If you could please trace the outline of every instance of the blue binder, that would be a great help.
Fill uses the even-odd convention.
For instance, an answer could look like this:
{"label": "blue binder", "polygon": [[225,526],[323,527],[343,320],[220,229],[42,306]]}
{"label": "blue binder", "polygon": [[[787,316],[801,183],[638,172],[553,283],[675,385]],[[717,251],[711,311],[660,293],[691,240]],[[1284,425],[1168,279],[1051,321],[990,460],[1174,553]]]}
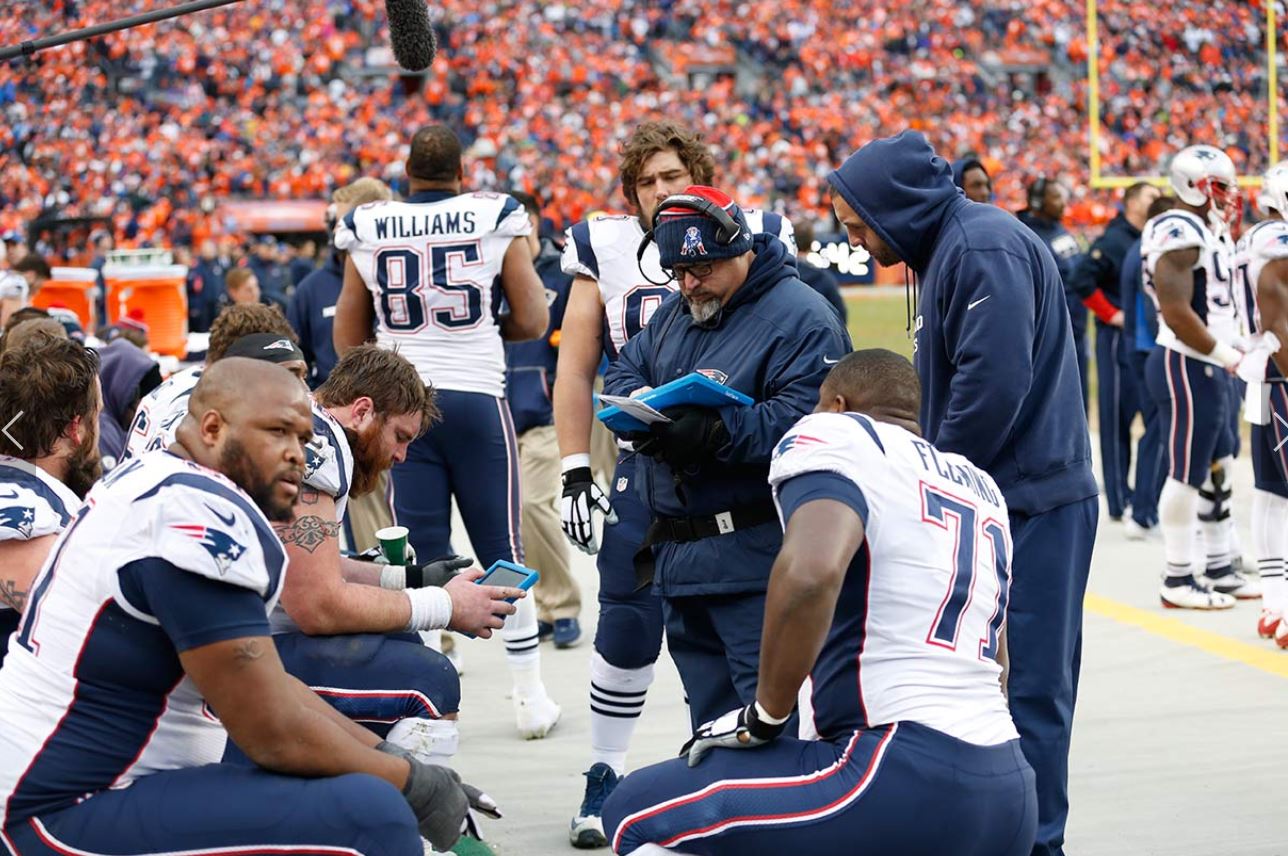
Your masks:
{"label": "blue binder", "polygon": [[[665,412],[669,408],[687,405],[715,408],[728,405],[747,406],[755,403],[752,398],[732,388],[725,386],[698,372],[693,372],[676,380],[669,382],[637,397],[637,399],[659,411]],[[619,433],[647,431],[649,426],[615,406],[610,405],[598,411],[597,418],[613,431]]]}

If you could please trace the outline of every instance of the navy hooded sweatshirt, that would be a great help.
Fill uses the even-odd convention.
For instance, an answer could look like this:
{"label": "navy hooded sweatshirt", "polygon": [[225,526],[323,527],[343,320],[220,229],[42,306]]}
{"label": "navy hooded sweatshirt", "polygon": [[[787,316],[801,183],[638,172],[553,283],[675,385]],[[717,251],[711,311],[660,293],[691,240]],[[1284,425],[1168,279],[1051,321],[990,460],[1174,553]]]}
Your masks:
{"label": "navy hooded sweatshirt", "polygon": [[851,207],[918,274],[921,290],[917,311],[914,361],[922,384],[921,424],[926,438],[942,451],[961,453],[991,474],[1003,490],[1010,512],[1033,515],[1096,495],[1088,431],[1062,280],[1050,251],[1033,232],[999,207],[968,202],[954,185],[948,162],[938,157],[920,134],[910,131],[868,144],[829,176],[829,182]]}
{"label": "navy hooded sweatshirt", "polygon": [[[670,467],[660,459],[637,456],[636,487],[653,517],[708,517],[741,507],[764,506],[773,501],[767,477],[773,450],[787,430],[816,407],[819,389],[830,368],[851,350],[849,336],[826,300],[800,280],[787,246],[770,234],[754,237],[755,258],[744,284],[735,292],[712,327],[694,326],[687,304],[677,291],[664,301],[642,332],[631,338],[605,376],[605,393],[624,396],[644,386],[656,387],[697,370],[720,379],[727,385],[752,397],[754,405],[718,408],[730,440],[711,460],[682,475],[679,487]],[[654,548],[656,590],[668,596],[763,592],[782,540],[781,526],[774,522],[688,543],[665,543]]]}
{"label": "navy hooded sweatshirt", "polygon": [[141,396],[161,383],[160,368],[146,352],[127,340],[119,338],[104,345],[99,351],[103,404],[99,417],[99,448],[103,461],[104,471],[110,471],[123,455],[126,447],[129,427],[134,418],[136,406]]}

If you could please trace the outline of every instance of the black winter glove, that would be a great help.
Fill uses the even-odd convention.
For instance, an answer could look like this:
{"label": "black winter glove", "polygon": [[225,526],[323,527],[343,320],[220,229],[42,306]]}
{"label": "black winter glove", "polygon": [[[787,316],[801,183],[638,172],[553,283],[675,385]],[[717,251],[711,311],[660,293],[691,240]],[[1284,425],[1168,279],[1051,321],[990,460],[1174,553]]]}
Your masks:
{"label": "black winter glove", "polygon": [[660,458],[677,472],[711,459],[722,448],[729,442],[729,435],[717,411],[707,408],[686,406],[673,409],[665,414],[673,421],[652,425],[650,433],[635,442],[636,451],[651,457]]}
{"label": "black winter glove", "polygon": [[376,748],[380,751],[403,758],[409,762],[410,772],[402,793],[417,819],[420,833],[438,851],[447,852],[459,839],[470,807],[492,818],[501,818],[501,813],[494,800],[479,789],[462,782],[459,775],[452,769],[418,761],[405,749],[383,740]]}
{"label": "black winter glove", "polygon": [[410,564],[405,566],[406,576],[406,588],[441,587],[447,584],[463,570],[469,568],[473,563],[472,559],[458,555],[444,557],[424,564]]}

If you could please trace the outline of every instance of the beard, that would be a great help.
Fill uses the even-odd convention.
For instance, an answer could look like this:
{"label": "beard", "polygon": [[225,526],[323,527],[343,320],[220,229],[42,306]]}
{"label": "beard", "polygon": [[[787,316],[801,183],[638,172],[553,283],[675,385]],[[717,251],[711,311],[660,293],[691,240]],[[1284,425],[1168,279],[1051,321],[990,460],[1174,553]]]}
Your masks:
{"label": "beard", "polygon": [[243,444],[234,438],[229,438],[220,454],[218,470],[240,487],[264,513],[271,522],[290,522],[294,515],[294,499],[279,499],[274,489],[278,479],[292,471],[302,480],[302,470],[292,467],[285,467],[265,478],[252,461]]}
{"label": "beard", "polygon": [[96,441],[87,435],[85,439],[68,458],[66,476],[62,481],[76,495],[83,498],[102,474],[102,465],[100,453]]}
{"label": "beard", "polygon": [[343,429],[352,451],[354,459],[354,468],[350,496],[359,497],[369,494],[379,485],[380,478],[392,465],[392,456],[382,448],[381,437],[383,430],[383,420],[377,420],[364,432],[360,433],[348,428]]}
{"label": "beard", "polygon": [[689,308],[693,323],[700,326],[705,326],[718,316],[722,308],[722,304],[718,298],[712,298],[700,300],[693,300],[686,296],[685,300]]}

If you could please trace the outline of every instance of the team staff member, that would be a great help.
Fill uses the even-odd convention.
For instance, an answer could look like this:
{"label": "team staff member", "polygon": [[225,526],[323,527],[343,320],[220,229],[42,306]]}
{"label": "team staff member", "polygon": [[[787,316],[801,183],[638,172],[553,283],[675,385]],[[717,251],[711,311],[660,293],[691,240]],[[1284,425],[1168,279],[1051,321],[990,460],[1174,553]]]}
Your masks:
{"label": "team staff member", "polygon": [[939,450],[961,454],[991,475],[1005,495],[1015,545],[1008,622],[1010,656],[1008,696],[1024,753],[1037,776],[1039,824],[1034,854],[1061,853],[1067,812],[1067,759],[1080,658],[1082,605],[1098,518],[1097,490],[1091,467],[1091,453],[1062,281],[1051,252],[1032,231],[998,208],[969,204],[953,185],[948,163],[934,153],[922,135],[910,131],[866,145],[829,176],[834,208],[851,241],[866,248],[881,264],[907,263],[923,285],[916,320],[915,358],[922,385],[921,423],[926,439]]}
{"label": "team staff member", "polygon": [[766,585],[782,537],[767,481],[770,458],[776,443],[798,418],[811,410],[828,369],[850,351],[850,339],[827,302],[798,278],[790,249],[774,236],[753,235],[742,212],[729,196],[711,187],[693,186],[659,205],[653,227],[661,265],[680,284],[680,294],[667,297],[643,332],[630,339],[606,376],[605,392],[624,396],[698,371],[754,398],[753,406],[671,409],[671,421],[634,440],[638,453],[636,486],[652,518],[639,562],[645,583],[651,563],[653,582],[662,599],[668,646],[684,683],[694,726],[754,700]]}
{"label": "team staff member", "polygon": [[1096,316],[1096,363],[1098,383],[1099,436],[1104,489],[1110,519],[1120,520],[1128,503],[1128,476],[1131,460],[1131,425],[1140,409],[1140,394],[1130,364],[1131,336],[1124,333],[1125,308],[1120,289],[1121,270],[1129,248],[1139,239],[1151,205],[1161,193],[1157,188],[1145,182],[1137,182],[1124,191],[1122,210],[1113,218],[1072,271],[1068,286]]}

